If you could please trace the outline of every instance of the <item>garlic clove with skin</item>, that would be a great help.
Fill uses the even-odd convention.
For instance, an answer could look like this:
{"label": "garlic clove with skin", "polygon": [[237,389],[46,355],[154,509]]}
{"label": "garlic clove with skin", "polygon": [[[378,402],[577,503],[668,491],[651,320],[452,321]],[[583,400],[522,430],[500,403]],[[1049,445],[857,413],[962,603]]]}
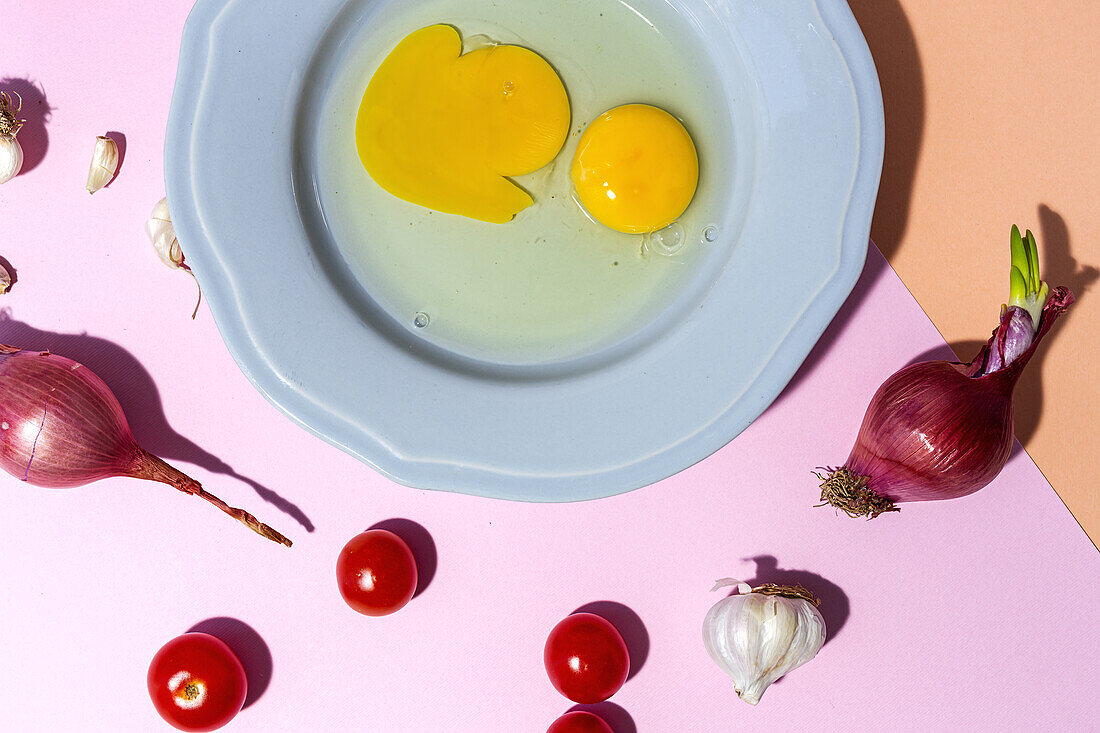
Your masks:
{"label": "garlic clove with skin", "polygon": [[10,274],[4,266],[0,264],[0,294],[6,294],[10,288],[12,282]]}
{"label": "garlic clove with skin", "polygon": [[824,620],[817,608],[817,599],[801,586],[783,586],[767,584],[754,588],[745,583],[731,579],[718,580],[712,591],[731,585],[737,586],[738,594],[723,598],[708,611],[703,624],[703,642],[710,656],[729,676],[739,697],[750,704],[756,705],[767,687],[784,675],[814,658],[824,643],[826,632]]}
{"label": "garlic clove with skin", "polygon": [[[146,232],[158,256],[163,263],[170,268],[183,270],[194,277],[190,267],[186,263],[185,258],[177,238],[168,207],[166,198],[162,198],[155,205],[145,225]],[[201,286],[199,286],[198,300],[192,315],[192,319],[196,318],[198,309],[202,298]]]}
{"label": "garlic clove with skin", "polygon": [[162,198],[155,206],[145,226],[147,234],[158,256],[165,265],[174,269],[191,270],[185,263],[184,257],[176,235],[167,204],[166,198]]}
{"label": "garlic clove with skin", "polygon": [[112,138],[98,135],[89,170],[86,187],[87,191],[92,195],[108,184],[116,175],[119,159],[119,154],[117,143]]}

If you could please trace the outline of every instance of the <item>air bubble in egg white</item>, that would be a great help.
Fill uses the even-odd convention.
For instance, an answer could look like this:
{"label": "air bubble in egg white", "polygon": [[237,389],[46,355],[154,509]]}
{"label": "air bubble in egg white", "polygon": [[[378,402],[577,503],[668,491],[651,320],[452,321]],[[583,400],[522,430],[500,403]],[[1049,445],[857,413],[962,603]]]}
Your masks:
{"label": "air bubble in egg white", "polygon": [[683,227],[677,221],[665,227],[645,234],[643,238],[643,242],[647,250],[655,254],[666,256],[672,256],[682,250],[685,244],[685,236]]}
{"label": "air bubble in egg white", "polygon": [[427,313],[421,312],[417,312],[413,318],[413,326],[419,329],[427,327],[430,323],[430,319]]}
{"label": "air bubble in egg white", "polygon": [[704,227],[701,233],[701,240],[704,244],[708,244],[716,242],[719,235],[719,231],[717,227],[713,225],[709,225]]}

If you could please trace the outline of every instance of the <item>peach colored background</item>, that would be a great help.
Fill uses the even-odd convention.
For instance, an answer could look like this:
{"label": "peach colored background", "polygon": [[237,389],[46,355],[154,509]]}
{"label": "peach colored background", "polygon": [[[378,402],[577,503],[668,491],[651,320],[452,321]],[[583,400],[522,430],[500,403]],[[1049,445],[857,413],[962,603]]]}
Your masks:
{"label": "peach colored background", "polygon": [[883,90],[887,124],[885,170],[871,236],[961,360],[969,360],[996,325],[999,306],[1007,298],[1008,234],[1012,223],[1033,229],[1038,241],[1044,280],[1072,288],[1079,302],[1055,329],[1016,389],[1016,434],[1094,542],[1100,542],[1100,436],[1096,426],[1100,403],[1095,364],[1100,351],[1100,175],[1100,91],[1100,52],[1093,39],[1100,24],[1100,3],[1041,0],[959,3],[952,0],[849,0],[876,60]]}

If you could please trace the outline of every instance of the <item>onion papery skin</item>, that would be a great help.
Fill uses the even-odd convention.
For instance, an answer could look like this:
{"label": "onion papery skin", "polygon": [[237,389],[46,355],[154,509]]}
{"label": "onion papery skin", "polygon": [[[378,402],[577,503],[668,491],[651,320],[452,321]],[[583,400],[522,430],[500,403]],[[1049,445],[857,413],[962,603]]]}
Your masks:
{"label": "onion papery skin", "polygon": [[1063,286],[1055,289],[1044,307],[1039,328],[1030,346],[1006,367],[985,374],[990,363],[998,363],[993,349],[1004,348],[1006,329],[1012,328],[1010,311],[1002,315],[1002,323],[976,357],[968,364],[944,361],[922,362],[906,366],[887,379],[873,396],[846,464],[821,476],[822,500],[853,516],[873,516],[896,509],[894,503],[958,498],[977,491],[990,483],[1002,470],[1011,452],[1013,435],[1013,394],[1016,383],[1044,335],[1074,301],[1074,295]]}
{"label": "onion papery skin", "polygon": [[[52,488],[75,487],[108,477],[130,475],[142,452],[133,438],[122,409],[107,386],[97,375],[73,360],[46,352],[16,351],[0,352],[0,433],[0,467],[17,478],[37,486]],[[48,456],[50,460],[35,460],[35,456]]]}
{"label": "onion papery skin", "polygon": [[1015,380],[1001,372],[977,379],[964,375],[965,365],[939,361],[913,364],[897,372],[880,387],[873,398],[845,467],[855,475],[872,477],[871,488],[892,501],[898,502],[960,497],[976,491],[994,479],[1008,459],[1012,444],[1012,387]]}

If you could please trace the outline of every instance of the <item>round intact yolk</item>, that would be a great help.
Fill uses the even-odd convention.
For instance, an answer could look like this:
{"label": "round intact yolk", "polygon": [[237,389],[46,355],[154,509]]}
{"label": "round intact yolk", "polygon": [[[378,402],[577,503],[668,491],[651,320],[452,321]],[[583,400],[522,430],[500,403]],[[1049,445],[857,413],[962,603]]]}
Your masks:
{"label": "round intact yolk", "polygon": [[580,139],[571,170],[571,177],[581,204],[595,220],[617,231],[628,233],[645,233],[659,229],[673,222],[684,212],[694,196],[698,181],[698,158],[692,139],[682,124],[668,112],[650,105],[629,104],[606,111],[590,124]]}

